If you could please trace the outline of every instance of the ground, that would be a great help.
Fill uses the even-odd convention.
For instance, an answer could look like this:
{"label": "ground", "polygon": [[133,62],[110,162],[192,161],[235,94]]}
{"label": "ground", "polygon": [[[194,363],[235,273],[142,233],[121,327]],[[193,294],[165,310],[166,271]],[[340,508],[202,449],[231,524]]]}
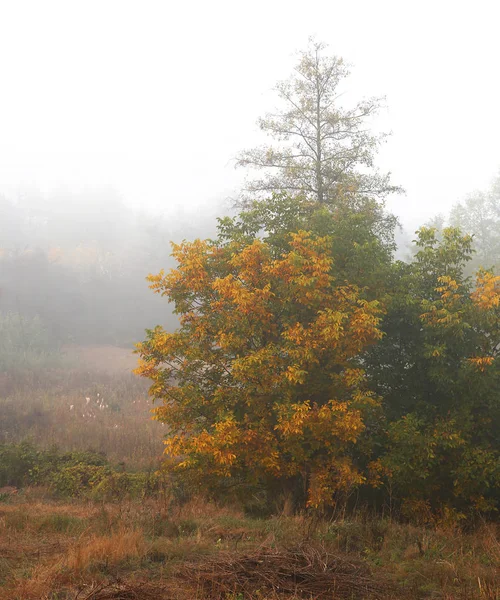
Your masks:
{"label": "ground", "polygon": [[500,555],[499,530],[493,525],[483,525],[471,535],[453,529],[419,528],[411,525],[358,517],[354,520],[328,521],[301,516],[260,519],[246,516],[235,508],[218,506],[199,500],[177,504],[164,495],[135,502],[124,500],[110,504],[83,501],[59,502],[52,500],[46,490],[33,488],[22,491],[0,503],[0,599],[5,600],[83,600],[156,599],[160,600],[215,599],[228,600],[293,598],[384,599],[424,598],[496,600],[500,599]]}

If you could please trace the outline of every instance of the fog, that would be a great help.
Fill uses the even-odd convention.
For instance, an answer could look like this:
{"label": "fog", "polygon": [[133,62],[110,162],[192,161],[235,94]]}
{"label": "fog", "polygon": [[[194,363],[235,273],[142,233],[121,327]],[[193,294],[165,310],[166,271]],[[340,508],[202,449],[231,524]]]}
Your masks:
{"label": "fog", "polygon": [[4,190],[12,192],[30,183],[46,191],[64,184],[72,188],[105,183],[118,190],[127,204],[155,211],[169,211],[174,205],[200,207],[224,197],[241,182],[242,174],[233,170],[232,159],[239,150],[252,144],[257,134],[255,119],[273,105],[272,86],[292,70],[295,49],[303,47],[311,34],[330,44],[330,50],[353,64],[349,92],[356,96],[386,95],[388,107],[382,121],[393,134],[379,161],[407,191],[407,196],[393,200],[392,208],[407,221],[418,221],[451,204],[469,190],[485,185],[499,164],[500,94],[497,84],[499,54],[497,31],[500,9],[494,1],[401,3],[396,1],[364,2],[255,2],[248,6],[225,1],[180,3],[156,2],[20,2],[2,2],[0,25],[0,82],[0,180]]}
{"label": "fog", "polygon": [[[448,215],[453,205],[475,190],[486,188],[500,166],[500,90],[498,83],[500,6],[494,1],[401,3],[396,1],[320,2],[273,1],[244,4],[223,1],[180,3],[147,1],[29,2],[21,1],[0,3],[0,147],[1,245],[11,262],[2,275],[2,312],[40,315],[52,330],[65,326],[65,340],[129,344],[145,327],[170,318],[164,303],[149,292],[143,277],[149,272],[171,265],[169,240],[213,235],[216,216],[227,212],[246,174],[234,168],[236,154],[262,140],[255,119],[275,106],[274,84],[291,73],[299,50],[311,35],[329,44],[329,50],[353,65],[345,91],[345,99],[382,95],[386,106],[372,127],[393,133],[378,155],[377,165],[406,191],[390,197],[387,207],[399,217],[407,234],[439,213]],[[88,335],[90,324],[100,335]]]}

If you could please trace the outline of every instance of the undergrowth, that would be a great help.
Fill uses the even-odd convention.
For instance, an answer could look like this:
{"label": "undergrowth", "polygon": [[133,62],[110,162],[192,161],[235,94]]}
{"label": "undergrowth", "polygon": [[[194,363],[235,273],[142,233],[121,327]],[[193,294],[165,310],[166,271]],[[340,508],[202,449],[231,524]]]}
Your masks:
{"label": "undergrowth", "polygon": [[[308,516],[253,518],[233,507],[218,506],[199,499],[180,504],[167,495],[119,502],[58,501],[34,488],[0,504],[0,598],[7,600],[106,598],[150,598],[154,590],[157,598],[216,598],[229,600],[253,598],[440,598],[444,600],[498,600],[500,596],[500,533],[497,525],[484,523],[468,534],[453,528],[426,528],[362,516],[343,521],[313,520]],[[143,581],[143,594],[137,587]]]}

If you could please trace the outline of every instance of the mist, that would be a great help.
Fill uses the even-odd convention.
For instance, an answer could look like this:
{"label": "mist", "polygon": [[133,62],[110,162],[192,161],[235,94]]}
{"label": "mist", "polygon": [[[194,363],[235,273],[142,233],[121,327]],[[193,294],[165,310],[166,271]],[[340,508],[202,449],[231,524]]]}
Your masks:
{"label": "mist", "polygon": [[135,3],[91,2],[79,7],[62,2],[3,4],[0,25],[0,75],[3,91],[0,101],[0,246],[3,253],[1,311],[40,317],[58,341],[132,344],[145,328],[161,322],[173,328],[176,322],[167,304],[147,290],[146,274],[172,267],[170,241],[214,236],[218,217],[230,213],[248,172],[235,168],[237,153],[265,140],[255,120],[277,105],[273,85],[292,71],[297,52],[312,34],[351,65],[351,74],[341,94],[345,103],[373,95],[384,96],[383,109],[371,124],[374,130],[392,133],[376,156],[377,167],[392,174],[392,181],[404,190],[389,197],[385,207],[399,218],[398,256],[404,257],[416,228],[440,214],[445,216],[475,190],[486,190],[500,165],[500,96],[495,77],[499,56],[495,29],[499,11],[493,2],[479,2],[472,12],[466,4],[425,2],[414,9],[392,2],[346,4],[313,2],[307,9],[298,3],[260,3],[237,9],[229,2],[172,7],[160,2],[149,2],[139,8]]}

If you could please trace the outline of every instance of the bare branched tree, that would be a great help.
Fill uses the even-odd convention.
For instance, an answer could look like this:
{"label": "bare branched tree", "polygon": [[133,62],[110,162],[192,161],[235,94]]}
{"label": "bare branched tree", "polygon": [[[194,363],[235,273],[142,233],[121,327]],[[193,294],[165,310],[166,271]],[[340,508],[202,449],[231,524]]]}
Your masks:
{"label": "bare branched tree", "polygon": [[300,58],[293,74],[288,80],[279,82],[275,88],[284,108],[274,113],[270,113],[258,121],[261,130],[276,140],[277,144],[259,147],[242,152],[237,159],[237,165],[263,171],[263,177],[248,180],[244,192],[243,200],[261,198],[273,192],[285,192],[322,203],[334,205],[339,198],[361,196],[379,199],[385,199],[386,195],[399,189],[390,184],[389,174],[381,175],[374,166],[374,157],[386,134],[375,135],[368,128],[368,120],[379,112],[382,98],[369,98],[348,109],[339,106],[340,92],[339,85],[350,73],[341,58],[324,55],[325,45],[311,40],[308,49],[300,53]]}

